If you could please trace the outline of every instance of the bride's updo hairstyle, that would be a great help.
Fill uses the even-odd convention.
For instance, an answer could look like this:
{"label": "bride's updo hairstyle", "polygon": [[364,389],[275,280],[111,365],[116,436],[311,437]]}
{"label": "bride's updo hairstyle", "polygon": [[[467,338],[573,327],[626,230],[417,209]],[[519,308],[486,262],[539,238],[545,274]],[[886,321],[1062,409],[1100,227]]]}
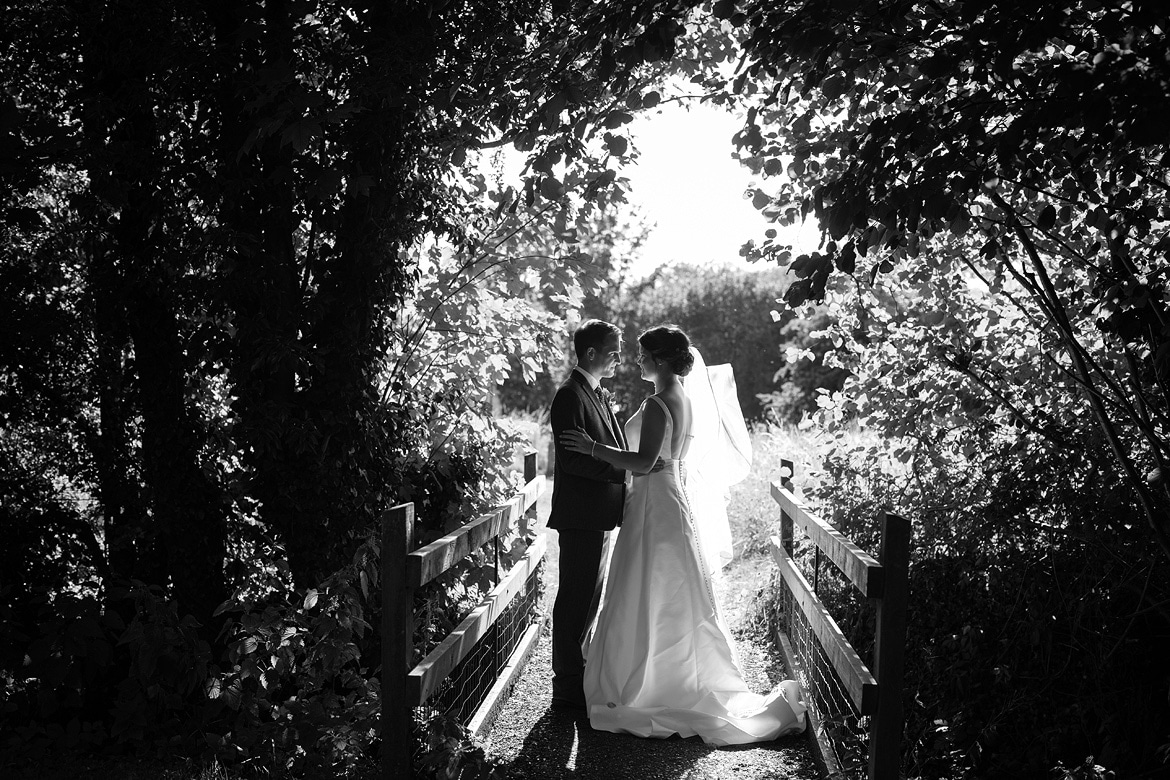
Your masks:
{"label": "bride's updo hairstyle", "polygon": [[695,360],[690,350],[690,340],[684,331],[673,325],[662,325],[647,330],[638,337],[638,342],[645,352],[656,359],[663,360],[674,374],[684,377],[691,372]]}

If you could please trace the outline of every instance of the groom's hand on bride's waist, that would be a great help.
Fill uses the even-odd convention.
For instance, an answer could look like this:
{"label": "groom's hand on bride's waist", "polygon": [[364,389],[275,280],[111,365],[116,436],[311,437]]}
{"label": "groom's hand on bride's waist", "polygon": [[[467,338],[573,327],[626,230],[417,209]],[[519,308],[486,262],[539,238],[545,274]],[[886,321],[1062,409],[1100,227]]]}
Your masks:
{"label": "groom's hand on bride's waist", "polygon": [[647,472],[633,471],[627,472],[633,477],[640,477],[661,471],[665,466],[665,461],[660,456]]}

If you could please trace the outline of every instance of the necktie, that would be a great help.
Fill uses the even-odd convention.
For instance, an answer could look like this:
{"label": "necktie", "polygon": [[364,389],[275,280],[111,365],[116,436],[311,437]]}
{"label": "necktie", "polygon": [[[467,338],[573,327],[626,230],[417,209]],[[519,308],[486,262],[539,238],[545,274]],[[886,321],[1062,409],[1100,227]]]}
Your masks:
{"label": "necktie", "polygon": [[624,438],[621,431],[621,427],[618,422],[612,408],[606,398],[602,387],[598,386],[594,391],[597,398],[606,415],[606,422],[618,443],[621,448],[625,446]]}

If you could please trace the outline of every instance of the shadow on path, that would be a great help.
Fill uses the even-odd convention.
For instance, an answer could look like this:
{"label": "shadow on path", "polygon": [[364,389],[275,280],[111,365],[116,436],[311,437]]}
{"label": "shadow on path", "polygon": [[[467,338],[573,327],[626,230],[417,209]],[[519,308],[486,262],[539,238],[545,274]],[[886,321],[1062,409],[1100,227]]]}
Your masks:
{"label": "shadow on path", "polygon": [[697,740],[640,740],[630,736],[594,731],[585,717],[571,718],[547,709],[533,726],[511,766],[516,774],[525,777],[590,779],[603,778],[618,780],[625,778],[698,778],[707,776],[693,772],[698,759],[714,750]]}
{"label": "shadow on path", "polygon": [[[766,743],[718,748],[703,743],[699,738],[642,739],[629,735],[593,730],[584,715],[576,718],[551,710],[551,641],[547,630],[488,735],[485,746],[489,756],[510,768],[513,777],[555,780],[746,780],[815,780],[820,777],[805,735],[790,736]],[[751,685],[761,690],[770,687],[768,664],[759,648],[741,639],[740,652]]]}
{"label": "shadow on path", "polygon": [[804,735],[792,736],[766,743],[718,748],[705,744],[698,738],[643,739],[627,735],[593,730],[584,716],[572,717],[550,709],[550,641],[546,633],[486,741],[488,754],[508,767],[515,777],[557,780],[724,780],[731,777],[746,780],[815,780],[819,775]]}
{"label": "shadow on path", "polygon": [[[504,704],[485,742],[488,755],[507,766],[514,777],[536,780],[800,780],[817,780],[820,776],[805,735],[790,736],[766,743],[718,748],[704,744],[700,738],[643,739],[627,735],[593,730],[584,715],[576,718],[551,710],[551,637],[547,627],[511,695]],[[745,604],[766,577],[764,571],[771,561],[759,559],[733,562],[717,587],[726,618],[733,628],[740,622]],[[769,648],[745,637],[737,637],[738,652],[750,687],[760,693],[770,689],[787,676]],[[545,572],[545,609],[549,611],[556,587],[557,534],[543,530],[551,493],[550,483],[538,509],[539,529],[549,534],[549,554]]]}

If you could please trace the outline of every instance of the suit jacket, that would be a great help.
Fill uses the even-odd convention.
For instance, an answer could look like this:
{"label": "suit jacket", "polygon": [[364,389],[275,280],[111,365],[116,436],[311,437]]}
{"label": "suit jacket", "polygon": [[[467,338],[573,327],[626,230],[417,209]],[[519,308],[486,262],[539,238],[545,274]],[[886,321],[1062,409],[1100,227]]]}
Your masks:
{"label": "suit jacket", "polygon": [[554,529],[611,530],[621,523],[625,492],[626,471],[584,454],[571,452],[563,448],[559,440],[560,432],[576,429],[582,430],[599,443],[625,448],[624,434],[612,410],[600,401],[580,372],[573,370],[555,394],[550,411],[550,419],[555,447],[554,486],[548,527]]}

